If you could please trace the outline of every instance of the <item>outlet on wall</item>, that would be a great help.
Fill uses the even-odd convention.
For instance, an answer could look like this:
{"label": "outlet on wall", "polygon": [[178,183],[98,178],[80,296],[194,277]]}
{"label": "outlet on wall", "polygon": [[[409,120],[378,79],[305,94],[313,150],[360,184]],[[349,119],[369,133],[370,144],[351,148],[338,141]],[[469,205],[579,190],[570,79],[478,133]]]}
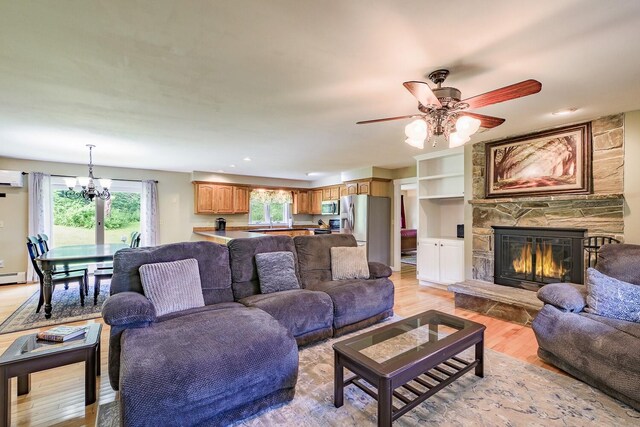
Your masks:
{"label": "outlet on wall", "polygon": [[4,268],[4,260],[0,260],[0,268]]}

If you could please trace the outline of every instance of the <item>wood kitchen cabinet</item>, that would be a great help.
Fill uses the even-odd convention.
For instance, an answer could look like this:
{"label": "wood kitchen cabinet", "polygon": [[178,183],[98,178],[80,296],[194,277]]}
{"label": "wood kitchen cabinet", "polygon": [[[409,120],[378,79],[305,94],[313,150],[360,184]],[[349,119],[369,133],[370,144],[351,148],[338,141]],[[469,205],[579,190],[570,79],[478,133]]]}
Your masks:
{"label": "wood kitchen cabinet", "polygon": [[249,213],[249,195],[250,191],[248,187],[234,186],[233,191],[233,213]]}
{"label": "wood kitchen cabinet", "polygon": [[309,195],[310,191],[299,191],[294,193],[293,208],[293,214],[310,214]]}
{"label": "wood kitchen cabinet", "polygon": [[340,186],[330,187],[330,200],[339,200],[340,198]]}
{"label": "wood kitchen cabinet", "polygon": [[238,187],[231,185],[195,182],[194,187],[195,194],[194,197],[195,213],[200,214],[221,214],[244,213],[248,212],[248,187]]}
{"label": "wood kitchen cabinet", "polygon": [[346,184],[346,195],[366,195],[386,197],[390,197],[390,180],[378,179],[374,178],[370,179],[348,182]]}
{"label": "wood kitchen cabinet", "polygon": [[309,213],[314,214],[322,214],[322,204],[323,190],[314,190],[310,191],[310,206]]}
{"label": "wood kitchen cabinet", "polygon": [[346,185],[343,185],[339,187],[340,198],[348,195],[348,189]]}
{"label": "wood kitchen cabinet", "polygon": [[324,188],[322,191],[322,199],[323,201],[327,201],[332,200],[331,195],[331,188]]}

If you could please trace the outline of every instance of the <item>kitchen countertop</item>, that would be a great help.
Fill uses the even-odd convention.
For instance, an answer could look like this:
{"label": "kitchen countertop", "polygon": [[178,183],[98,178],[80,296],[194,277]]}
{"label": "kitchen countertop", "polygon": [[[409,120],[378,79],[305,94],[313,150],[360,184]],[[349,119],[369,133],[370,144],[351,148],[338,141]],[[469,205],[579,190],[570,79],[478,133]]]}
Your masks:
{"label": "kitchen countertop", "polygon": [[261,233],[241,231],[228,230],[230,231],[194,231],[194,233],[201,236],[214,238],[225,241],[230,241],[234,239],[243,238],[252,238],[261,237],[265,235]]}

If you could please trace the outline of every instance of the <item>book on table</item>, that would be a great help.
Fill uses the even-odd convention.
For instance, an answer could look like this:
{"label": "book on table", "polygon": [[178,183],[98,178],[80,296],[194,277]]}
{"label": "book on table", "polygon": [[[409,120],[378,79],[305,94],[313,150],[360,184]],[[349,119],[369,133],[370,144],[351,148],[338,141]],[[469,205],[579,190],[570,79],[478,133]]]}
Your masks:
{"label": "book on table", "polygon": [[48,330],[37,333],[37,338],[43,340],[57,342],[64,342],[81,336],[86,333],[86,327],[82,326],[58,326]]}

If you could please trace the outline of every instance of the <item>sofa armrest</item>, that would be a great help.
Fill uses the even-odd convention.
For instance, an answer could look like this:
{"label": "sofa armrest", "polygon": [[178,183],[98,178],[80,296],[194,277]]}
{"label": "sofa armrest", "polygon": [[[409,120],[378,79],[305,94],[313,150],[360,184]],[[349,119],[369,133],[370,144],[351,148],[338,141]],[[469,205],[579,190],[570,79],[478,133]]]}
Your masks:
{"label": "sofa armrest", "polygon": [[108,297],[102,307],[102,316],[107,324],[111,326],[123,326],[135,324],[148,323],[156,321],[156,312],[152,303],[142,294],[135,292],[121,292]]}
{"label": "sofa armrest", "polygon": [[582,311],[587,304],[586,297],[587,295],[586,286],[569,283],[555,283],[543,286],[537,293],[537,297],[545,303],[550,304],[564,311],[577,313]]}
{"label": "sofa armrest", "polygon": [[392,272],[391,268],[381,263],[377,262],[370,262],[368,263],[370,274],[370,279],[385,278],[391,276]]}

